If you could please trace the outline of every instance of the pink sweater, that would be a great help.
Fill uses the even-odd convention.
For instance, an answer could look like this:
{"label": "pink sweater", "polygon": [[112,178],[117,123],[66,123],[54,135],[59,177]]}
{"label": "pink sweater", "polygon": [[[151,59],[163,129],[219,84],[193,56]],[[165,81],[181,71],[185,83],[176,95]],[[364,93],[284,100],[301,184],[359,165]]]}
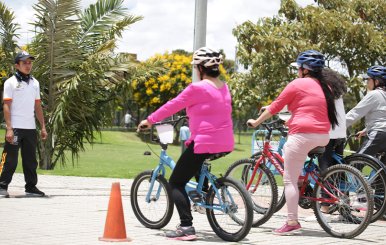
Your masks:
{"label": "pink sweater", "polygon": [[331,126],[328,118],[327,103],[322,89],[318,81],[316,81],[310,78],[298,78],[289,83],[278,97],[267,109],[273,115],[279,112],[286,105],[288,105],[288,109],[292,115],[287,124],[289,128],[289,134],[304,133],[309,133],[328,134]]}
{"label": "pink sweater", "polygon": [[191,84],[175,98],[165,104],[147,118],[150,123],[158,122],[168,117],[185,108],[189,119],[189,127],[192,134],[185,144],[189,145],[193,141],[195,142],[194,149],[194,153],[212,153],[229,152],[233,151],[234,147],[233,125],[231,116],[232,110],[230,93],[228,87],[225,83],[223,87],[219,89],[205,80]]}

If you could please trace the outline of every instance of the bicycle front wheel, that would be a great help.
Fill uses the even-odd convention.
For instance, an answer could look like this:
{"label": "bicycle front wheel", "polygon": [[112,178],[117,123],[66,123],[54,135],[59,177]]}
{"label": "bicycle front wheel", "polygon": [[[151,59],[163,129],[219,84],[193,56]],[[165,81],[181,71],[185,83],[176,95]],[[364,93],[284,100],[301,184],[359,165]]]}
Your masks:
{"label": "bicycle front wheel", "polygon": [[[151,182],[152,170],[148,171],[145,171],[139,174],[134,180],[131,189],[130,198],[131,196],[131,205],[134,213],[137,218],[145,227],[155,229],[160,229],[168,224],[173,214],[174,203],[171,194],[171,190],[169,185],[163,176],[159,175],[154,182],[151,189]],[[150,191],[149,201],[146,198]]]}
{"label": "bicycle front wheel", "polygon": [[[257,170],[251,185],[246,189],[251,196],[253,202],[254,216],[252,227],[257,227],[263,224],[270,219],[274,212],[277,206],[278,193],[277,186],[274,176],[271,172],[266,166],[262,164]],[[252,173],[254,172],[255,164],[255,160],[251,159],[243,159],[238,161],[237,161],[230,166],[226,172],[225,175],[233,178],[240,181],[246,188],[252,177]]]}
{"label": "bicycle front wheel", "polygon": [[346,158],[345,159],[345,163],[358,169],[364,175],[370,186],[372,190],[374,198],[374,209],[371,221],[374,222],[380,218],[385,213],[386,207],[385,196],[386,176],[385,172],[381,166],[372,160],[368,158],[362,156],[358,154],[359,155],[352,155]]}
{"label": "bicycle front wheel", "polygon": [[[267,167],[272,173],[276,181],[276,183],[278,191],[278,199],[275,210],[274,211],[275,213],[282,209],[286,202],[285,198],[283,181],[283,177],[282,175],[271,162],[267,159],[266,165]],[[262,153],[261,151],[255,153],[252,157],[256,160],[257,160],[261,157]],[[284,169],[284,163],[282,162],[277,158],[273,155],[277,162],[281,165],[282,169]]]}
{"label": "bicycle front wheel", "polygon": [[[313,207],[316,218],[321,227],[329,234],[335,237],[342,238],[352,238],[357,236],[363,232],[366,229],[370,222],[373,211],[373,200],[370,188],[364,176],[356,169],[351,166],[339,164],[328,168],[319,180],[325,188],[324,191],[321,185],[315,185],[313,196],[319,200],[313,203]],[[329,213],[323,213],[320,206],[332,205],[328,201],[332,200],[331,194],[338,199],[333,204],[335,212]]]}
{"label": "bicycle front wheel", "polygon": [[211,186],[207,195],[207,204],[211,207],[206,210],[208,220],[214,232],[223,240],[235,242],[242,240],[249,232],[252,226],[253,216],[253,210],[251,197],[241,183],[229,177],[223,177],[216,180],[216,185],[217,191]]}

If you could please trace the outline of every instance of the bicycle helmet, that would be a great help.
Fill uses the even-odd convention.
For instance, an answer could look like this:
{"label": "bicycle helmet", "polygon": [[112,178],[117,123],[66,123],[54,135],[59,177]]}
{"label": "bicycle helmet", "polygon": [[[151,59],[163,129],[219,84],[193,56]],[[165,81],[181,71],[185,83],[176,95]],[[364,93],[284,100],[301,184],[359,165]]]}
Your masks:
{"label": "bicycle helmet", "polygon": [[197,65],[202,65],[206,67],[218,66],[219,65],[223,63],[223,56],[219,52],[207,47],[201,47],[201,48],[195,51],[193,55],[193,60],[190,64]]}
{"label": "bicycle helmet", "polygon": [[299,54],[297,58],[296,62],[295,62],[291,64],[292,66],[304,68],[312,71],[316,71],[321,69],[324,67],[325,63],[324,55],[317,51],[313,50],[308,50]]}
{"label": "bicycle helmet", "polygon": [[380,78],[383,80],[386,80],[386,67],[378,65],[374,66],[371,66],[367,71],[367,76],[363,76],[366,78],[371,78],[375,79]]}

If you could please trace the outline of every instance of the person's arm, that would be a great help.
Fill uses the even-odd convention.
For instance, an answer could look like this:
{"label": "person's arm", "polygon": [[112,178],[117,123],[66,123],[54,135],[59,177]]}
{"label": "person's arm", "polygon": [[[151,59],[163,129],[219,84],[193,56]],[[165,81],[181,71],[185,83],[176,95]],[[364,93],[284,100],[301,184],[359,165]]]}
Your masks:
{"label": "person's arm", "polygon": [[264,112],[255,120],[253,119],[249,119],[246,124],[250,127],[256,127],[258,126],[266,120],[270,118],[275,114],[282,110],[284,106],[291,102],[296,92],[296,89],[293,83],[289,83],[286,87],[270,106],[266,107],[265,108]]}
{"label": "person's arm", "polygon": [[3,110],[4,118],[6,125],[6,140],[10,143],[14,142],[13,141],[14,135],[11,120],[11,112],[10,107],[11,109],[12,100],[5,100],[3,106]]}
{"label": "person's arm", "polygon": [[247,125],[250,127],[254,127],[254,128],[258,126],[266,120],[270,118],[271,116],[272,118],[272,114],[267,110],[265,110],[256,120],[252,119],[250,119],[247,121]]}
{"label": "person's arm", "polygon": [[366,115],[373,107],[372,102],[374,101],[373,94],[374,93],[369,92],[357,105],[346,114],[346,127],[350,127],[352,125],[357,121]]}
{"label": "person's arm", "polygon": [[42,108],[40,100],[35,100],[35,111],[36,117],[38,120],[40,124],[41,130],[41,136],[42,140],[45,140],[47,137],[47,132],[46,130],[44,117]]}
{"label": "person's arm", "polygon": [[3,98],[3,110],[4,118],[6,125],[6,141],[10,143],[14,142],[13,141],[14,136],[12,124],[11,119],[11,109],[13,94],[13,88],[10,81],[8,80],[4,83]]}
{"label": "person's arm", "polygon": [[181,110],[187,107],[200,101],[200,96],[201,98],[202,93],[196,84],[191,84],[176,97],[162,106],[154,112],[149,116],[148,115],[147,121],[152,124],[156,122],[160,122],[161,121],[165,118],[169,117]]}

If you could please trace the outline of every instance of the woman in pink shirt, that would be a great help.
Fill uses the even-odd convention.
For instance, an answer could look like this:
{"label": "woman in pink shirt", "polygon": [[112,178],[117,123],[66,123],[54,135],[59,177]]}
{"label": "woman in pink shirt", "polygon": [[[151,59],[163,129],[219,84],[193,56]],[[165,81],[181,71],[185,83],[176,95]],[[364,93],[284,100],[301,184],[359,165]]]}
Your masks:
{"label": "woman in pink shirt", "polygon": [[227,84],[219,80],[218,77],[220,75],[219,66],[223,61],[222,56],[220,53],[209,48],[203,47],[194,52],[192,64],[200,78],[200,82],[195,82],[191,84],[175,98],[161,107],[138,125],[138,129],[144,126],[149,127],[153,124],[166,118],[185,108],[189,119],[189,125],[191,132],[191,137],[186,141],[187,148],[178,160],[169,180],[172,190],[173,198],[180,217],[180,224],[175,231],[166,233],[167,237],[178,240],[192,240],[196,238],[195,234],[195,230],[192,224],[193,216],[192,218],[190,203],[185,187],[189,180],[199,172],[204,161],[216,153],[228,153],[234,150],[234,146],[233,125],[231,115],[232,111],[231,102],[231,96]]}
{"label": "woman in pink shirt", "polygon": [[329,132],[330,128],[338,124],[337,120],[333,94],[331,90],[329,83],[322,74],[322,70],[324,66],[324,56],[320,53],[314,50],[309,50],[299,54],[296,63],[292,64],[298,67],[298,78],[290,82],[274,102],[260,115],[258,119],[249,119],[247,124],[252,127],[256,127],[276,113],[278,113],[286,104],[292,115],[287,124],[289,128],[289,134],[288,139],[284,147],[284,176],[285,196],[287,204],[287,221],[281,228],[274,230],[274,234],[283,235],[297,232],[302,228],[298,220],[298,208],[299,192],[297,182],[309,151],[318,146],[325,146],[329,141]]}

